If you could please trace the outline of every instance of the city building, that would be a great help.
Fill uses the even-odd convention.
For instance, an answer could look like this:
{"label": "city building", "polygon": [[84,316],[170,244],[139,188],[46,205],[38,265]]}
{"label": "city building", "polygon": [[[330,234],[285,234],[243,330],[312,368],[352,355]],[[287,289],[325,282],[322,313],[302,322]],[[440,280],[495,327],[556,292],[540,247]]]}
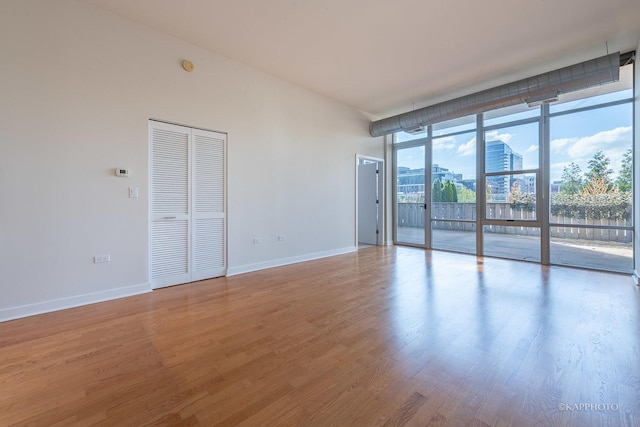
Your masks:
{"label": "city building", "polygon": [[[486,168],[487,173],[522,170],[523,160],[522,155],[513,151],[509,145],[500,140],[486,141],[486,152],[485,156]],[[514,183],[520,186],[524,186],[524,182],[518,181],[518,177],[511,175],[500,175],[496,176],[491,176],[487,177],[488,192],[490,195],[490,200],[494,202],[506,202],[508,199],[508,195],[511,190]]]}
{"label": "city building", "polygon": [[437,164],[432,164],[432,181],[438,179],[442,182],[446,182],[448,180],[454,183],[460,182],[462,179],[462,174],[458,174],[453,172],[446,168],[442,167]]}
{"label": "city building", "polygon": [[415,193],[424,193],[425,187],[425,168],[412,169],[407,167],[399,167],[397,174],[397,191],[404,194]]}
{"label": "city building", "polygon": [[[425,188],[425,168],[419,168],[413,169],[401,166],[397,168],[397,191],[405,196],[412,193],[417,193],[424,194]],[[449,180],[458,187],[464,187],[474,191],[476,187],[475,179],[463,179],[463,175],[454,172],[437,164],[433,164],[431,182],[433,182],[438,178],[442,184]]]}

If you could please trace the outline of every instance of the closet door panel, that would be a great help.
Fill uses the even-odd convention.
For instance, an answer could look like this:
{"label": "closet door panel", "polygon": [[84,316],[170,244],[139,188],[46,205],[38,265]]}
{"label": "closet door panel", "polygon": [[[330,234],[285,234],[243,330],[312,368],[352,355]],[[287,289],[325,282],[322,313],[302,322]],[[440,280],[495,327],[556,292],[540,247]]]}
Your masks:
{"label": "closet door panel", "polygon": [[155,288],[189,282],[191,277],[190,258],[191,235],[190,230],[190,155],[191,129],[157,122],[150,122],[151,192],[151,226],[150,239],[151,261],[151,286]]}
{"label": "closet door panel", "polygon": [[225,219],[225,157],[226,135],[219,133],[194,129],[193,134],[193,243],[193,280],[199,280],[218,276],[226,274]]}

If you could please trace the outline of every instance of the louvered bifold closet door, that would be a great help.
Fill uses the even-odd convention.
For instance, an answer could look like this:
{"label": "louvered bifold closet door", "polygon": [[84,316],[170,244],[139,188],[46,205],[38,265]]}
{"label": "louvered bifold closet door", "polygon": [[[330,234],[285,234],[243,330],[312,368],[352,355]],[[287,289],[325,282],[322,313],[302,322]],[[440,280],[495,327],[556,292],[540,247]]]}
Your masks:
{"label": "louvered bifold closet door", "polygon": [[168,286],[191,281],[190,261],[191,253],[190,189],[191,185],[190,174],[190,157],[191,129],[159,122],[150,121],[151,191],[151,222],[150,239],[151,261],[151,284],[153,288]]}
{"label": "louvered bifold closet door", "polygon": [[225,248],[225,157],[226,135],[215,132],[193,129],[192,133],[193,139],[192,145],[193,167],[192,174],[193,178],[192,233],[193,249],[192,279],[197,280],[226,275]]}

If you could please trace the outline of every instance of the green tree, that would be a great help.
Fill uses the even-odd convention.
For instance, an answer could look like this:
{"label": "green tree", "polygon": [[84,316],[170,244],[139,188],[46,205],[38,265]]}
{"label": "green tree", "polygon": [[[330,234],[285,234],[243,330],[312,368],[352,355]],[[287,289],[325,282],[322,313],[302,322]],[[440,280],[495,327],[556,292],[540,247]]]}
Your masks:
{"label": "green tree", "polygon": [[436,179],[433,183],[432,190],[432,201],[435,202],[439,202],[443,201],[442,199],[443,187],[441,182],[440,179]]}
{"label": "green tree", "polygon": [[613,184],[611,177],[613,170],[609,168],[610,163],[610,159],[603,154],[602,150],[598,150],[594,155],[594,156],[588,163],[588,167],[589,169],[585,175],[586,179],[585,186],[605,186],[607,192],[613,189]]}
{"label": "green tree", "polygon": [[447,202],[457,202],[457,193],[455,185],[449,180],[447,180],[444,185],[443,187],[442,196],[442,201]]}
{"label": "green tree", "polygon": [[579,166],[572,161],[570,164],[564,167],[563,172],[561,178],[561,182],[560,193],[569,195],[572,194],[578,194],[582,190],[583,184],[582,172]]}
{"label": "green tree", "polygon": [[463,186],[464,187],[461,187],[457,193],[457,201],[463,203],[475,203],[476,201],[476,195],[475,191],[474,191]]}
{"label": "green tree", "polygon": [[621,164],[621,167],[618,178],[616,180],[616,184],[618,188],[621,192],[630,192],[632,185],[632,151],[630,147],[624,154]]}

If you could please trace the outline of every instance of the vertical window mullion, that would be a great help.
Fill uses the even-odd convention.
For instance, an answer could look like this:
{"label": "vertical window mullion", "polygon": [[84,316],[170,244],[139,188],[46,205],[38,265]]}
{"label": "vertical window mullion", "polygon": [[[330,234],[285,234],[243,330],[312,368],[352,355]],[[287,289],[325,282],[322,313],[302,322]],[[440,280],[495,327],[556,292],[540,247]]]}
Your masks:
{"label": "vertical window mullion", "polygon": [[483,113],[481,113],[476,116],[476,256],[482,256],[484,252],[483,247],[483,238],[484,216],[486,204],[485,171],[485,150]]}
{"label": "vertical window mullion", "polygon": [[542,223],[540,232],[541,234],[541,264],[546,265],[550,265],[550,234],[551,232],[549,224],[550,220],[550,144],[549,115],[550,107],[548,103],[544,103],[541,107],[539,155],[539,163],[540,167],[538,176],[540,181],[537,185],[537,200],[541,201],[537,204],[539,217]]}
{"label": "vertical window mullion", "polygon": [[427,140],[425,144],[425,174],[424,178],[425,184],[424,190],[425,198],[425,207],[424,211],[425,217],[425,245],[428,249],[432,249],[432,187],[433,153],[432,151],[433,143],[432,125],[428,125],[427,130]]}

